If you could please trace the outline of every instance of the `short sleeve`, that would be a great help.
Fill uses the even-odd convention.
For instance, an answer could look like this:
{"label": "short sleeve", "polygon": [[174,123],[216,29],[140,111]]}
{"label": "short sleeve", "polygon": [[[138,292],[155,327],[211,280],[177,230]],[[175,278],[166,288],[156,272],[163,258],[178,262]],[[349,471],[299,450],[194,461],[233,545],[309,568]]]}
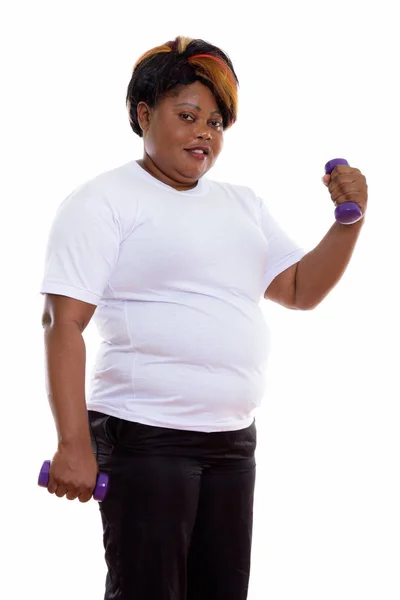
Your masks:
{"label": "short sleeve", "polygon": [[63,295],[98,306],[118,258],[121,238],[120,225],[109,201],[96,186],[85,184],[70,194],[59,207],[51,227],[46,249],[44,276],[40,290],[41,294],[51,293]]}
{"label": "short sleeve", "polygon": [[302,257],[306,254],[305,250],[296,243],[281,227],[271,214],[266,204],[262,199],[258,198],[261,205],[261,226],[264,234],[268,242],[268,250],[267,265],[264,273],[263,282],[263,287],[264,293],[275,277],[288,268],[300,261]]}

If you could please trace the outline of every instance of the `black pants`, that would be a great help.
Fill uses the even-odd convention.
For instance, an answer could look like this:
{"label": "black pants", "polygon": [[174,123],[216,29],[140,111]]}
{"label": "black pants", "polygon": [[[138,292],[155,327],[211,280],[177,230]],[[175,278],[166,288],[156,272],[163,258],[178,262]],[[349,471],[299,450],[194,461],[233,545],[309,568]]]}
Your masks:
{"label": "black pants", "polygon": [[100,469],[110,475],[109,491],[100,508],[104,534],[105,559],[108,569],[106,584],[105,600],[245,600],[247,596],[250,568],[255,470],[256,427],[254,422],[249,428],[237,431],[212,433],[192,432],[142,425],[115,418],[89,410],[93,444]]}

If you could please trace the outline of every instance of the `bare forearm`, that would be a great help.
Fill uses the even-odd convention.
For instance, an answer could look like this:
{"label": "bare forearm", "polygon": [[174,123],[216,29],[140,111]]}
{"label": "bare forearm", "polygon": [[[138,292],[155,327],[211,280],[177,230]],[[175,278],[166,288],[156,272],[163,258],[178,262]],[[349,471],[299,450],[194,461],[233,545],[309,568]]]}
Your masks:
{"label": "bare forearm", "polygon": [[343,225],[337,222],[332,226],[326,235],[316,247],[302,258],[298,264],[296,276],[296,305],[301,309],[311,309],[316,307],[336,285],[344,273],[350,261],[364,222],[364,218],[353,225]]}
{"label": "bare forearm", "polygon": [[61,323],[57,325],[46,325],[45,330],[45,360],[46,388],[49,402],[56,425],[59,444],[74,444],[85,445],[90,444],[90,437],[85,398],[85,375],[86,353],[85,343],[78,325],[74,323]]}

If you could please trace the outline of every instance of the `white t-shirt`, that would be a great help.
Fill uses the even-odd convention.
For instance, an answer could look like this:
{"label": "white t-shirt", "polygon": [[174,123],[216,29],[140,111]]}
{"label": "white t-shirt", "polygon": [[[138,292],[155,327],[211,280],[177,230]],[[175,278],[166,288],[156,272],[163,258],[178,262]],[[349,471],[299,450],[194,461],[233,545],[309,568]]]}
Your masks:
{"label": "white t-shirt", "polygon": [[87,407],[119,418],[154,426],[206,432],[238,430],[250,426],[265,391],[265,376],[269,347],[269,333],[260,305],[267,287],[278,274],[300,260],[306,254],[284,232],[270,214],[265,203],[249,188],[202,178],[194,189],[185,192],[177,191],[150,175],[135,160],[99,175],[79,187],[66,198],[57,211],[50,233],[46,253],[44,277],[40,292],[63,295],[95,305],[94,321],[102,338],[87,395]]}

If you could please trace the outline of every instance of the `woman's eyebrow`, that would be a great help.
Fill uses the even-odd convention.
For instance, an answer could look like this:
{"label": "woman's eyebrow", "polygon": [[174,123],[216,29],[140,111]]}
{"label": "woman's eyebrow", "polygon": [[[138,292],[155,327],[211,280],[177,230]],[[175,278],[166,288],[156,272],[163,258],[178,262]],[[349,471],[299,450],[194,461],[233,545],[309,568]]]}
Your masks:
{"label": "woman's eyebrow", "polygon": [[[180,103],[173,106],[190,106],[194,108],[200,112],[201,110],[202,109],[198,106],[191,103]],[[222,113],[218,110],[214,111],[210,114],[220,114]]]}

